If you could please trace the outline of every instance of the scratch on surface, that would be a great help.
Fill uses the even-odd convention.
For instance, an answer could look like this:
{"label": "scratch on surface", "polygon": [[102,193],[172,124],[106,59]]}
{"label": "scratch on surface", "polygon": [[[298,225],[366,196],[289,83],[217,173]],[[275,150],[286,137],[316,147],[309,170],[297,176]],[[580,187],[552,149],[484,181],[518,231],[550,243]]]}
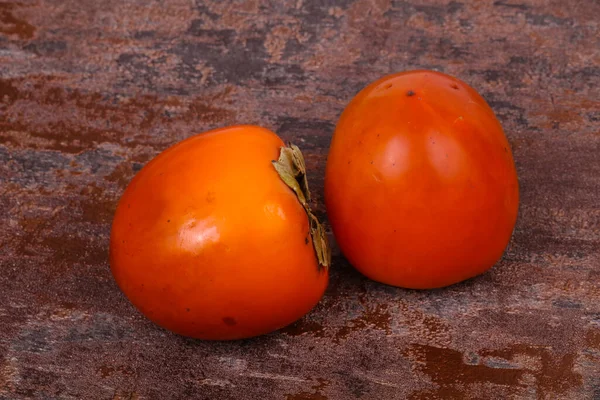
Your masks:
{"label": "scratch on surface", "polygon": [[362,374],[361,374],[363,378],[369,381],[377,384],[383,386],[391,387],[396,388],[400,388],[400,386],[396,384],[377,377],[375,376],[370,376]]}
{"label": "scratch on surface", "polygon": [[232,357],[219,357],[219,361],[227,367],[233,370],[239,371],[246,370],[247,366],[247,361],[243,359],[239,359]]}
{"label": "scratch on surface", "polygon": [[283,375],[268,373],[254,372],[250,372],[246,374],[243,375],[246,376],[256,378],[266,379],[279,380],[287,381],[302,382],[307,382],[307,380],[305,379],[300,378],[292,376]]}
{"label": "scratch on surface", "polygon": [[271,357],[276,358],[289,359],[291,358],[285,355],[269,352],[267,352],[267,356],[268,355]]}
{"label": "scratch on surface", "polygon": [[210,386],[227,387],[235,387],[235,385],[228,380],[217,379],[209,378],[204,378],[199,380],[199,384],[202,385]]}
{"label": "scratch on surface", "polygon": [[365,376],[366,379],[374,383],[384,386],[396,388],[400,388],[401,387],[393,383],[379,378],[373,377]]}

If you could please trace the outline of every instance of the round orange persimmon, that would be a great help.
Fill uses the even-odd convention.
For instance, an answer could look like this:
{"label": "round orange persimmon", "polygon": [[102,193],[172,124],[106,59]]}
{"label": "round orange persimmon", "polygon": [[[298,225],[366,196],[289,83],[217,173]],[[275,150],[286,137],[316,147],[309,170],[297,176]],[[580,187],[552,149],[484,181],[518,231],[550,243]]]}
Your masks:
{"label": "round orange persimmon", "polygon": [[157,324],[179,334],[203,339],[222,340],[245,338],[271,332],[295,321],[311,310],[323,295],[328,279],[328,250],[322,229],[310,211],[303,159],[297,147],[287,148],[277,135],[263,128],[252,126],[236,126],[212,131],[189,138],[162,152],[138,173],[124,192],[115,214],[110,241],[110,260],[112,272],[120,288],[140,311]]}
{"label": "round orange persimmon", "polygon": [[409,288],[435,288],[450,285],[482,273],[490,268],[498,261],[509,241],[516,221],[518,208],[518,182],[511,150],[501,127],[492,110],[480,95],[464,82],[447,75],[431,71],[411,71],[384,77],[368,86],[353,99],[341,115],[332,142],[326,167],[325,196],[328,215],[337,242],[350,263],[369,278],[391,285]]}

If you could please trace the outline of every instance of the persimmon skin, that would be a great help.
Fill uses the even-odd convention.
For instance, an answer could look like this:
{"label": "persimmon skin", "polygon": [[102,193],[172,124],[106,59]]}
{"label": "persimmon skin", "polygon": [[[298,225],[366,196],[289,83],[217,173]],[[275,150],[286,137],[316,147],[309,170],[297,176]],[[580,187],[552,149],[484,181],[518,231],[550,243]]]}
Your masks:
{"label": "persimmon skin", "polygon": [[478,275],[488,270],[500,259],[509,241],[517,219],[519,196],[517,176],[510,147],[499,122],[485,100],[472,88],[460,80],[438,72],[419,70],[386,76],[363,89],[349,104],[340,117],[332,141],[327,162],[325,182],[325,202],[330,223],[340,249],[352,265],[369,278],[390,285],[408,288],[421,289],[444,287]]}
{"label": "persimmon skin", "polygon": [[112,227],[110,245],[110,265],[116,282],[132,303],[147,317],[159,325],[178,334],[206,340],[228,340],[246,338],[271,332],[294,322],[312,309],[322,297],[328,282],[328,271],[319,267],[309,232],[308,216],[293,191],[281,180],[271,161],[277,159],[284,142],[273,132],[254,126],[235,126],[215,130],[191,137],[166,150],[153,159],[134,177],[119,201]]}

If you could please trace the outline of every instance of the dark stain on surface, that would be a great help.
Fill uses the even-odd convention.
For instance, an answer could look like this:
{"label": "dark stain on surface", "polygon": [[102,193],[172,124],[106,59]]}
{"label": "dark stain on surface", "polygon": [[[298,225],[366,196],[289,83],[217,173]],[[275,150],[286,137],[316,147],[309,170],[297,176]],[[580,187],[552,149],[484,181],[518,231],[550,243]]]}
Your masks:
{"label": "dark stain on surface", "polygon": [[417,368],[428,376],[440,388],[434,392],[428,391],[413,394],[412,399],[424,399],[431,395],[445,398],[458,395],[466,395],[464,391],[468,385],[476,383],[491,383],[512,386],[518,384],[523,372],[517,369],[504,369],[494,368],[484,365],[470,365],[464,363],[463,354],[456,350],[426,345],[413,345],[408,352],[409,356],[417,362]]}
{"label": "dark stain on surface", "polygon": [[11,104],[15,102],[19,95],[18,89],[14,86],[12,80],[0,79],[0,101],[2,105]]}
{"label": "dark stain on surface", "polygon": [[587,332],[586,337],[586,343],[590,348],[594,348],[595,349],[600,350],[600,328],[595,328],[597,329],[592,329]]}
{"label": "dark stain on surface", "polygon": [[588,120],[591,122],[596,122],[600,121],[600,111],[593,111],[588,113],[587,114]]}
{"label": "dark stain on surface", "polygon": [[225,317],[222,319],[225,324],[229,326],[234,326],[238,323],[237,322],[233,317]]}
{"label": "dark stain on surface", "polygon": [[[439,388],[434,391],[429,389],[412,393],[411,399],[462,397],[467,396],[470,384],[489,383],[517,389],[525,375],[534,376],[536,388],[542,399],[547,394],[562,394],[581,383],[581,376],[573,370],[575,358],[572,354],[562,355],[554,354],[551,350],[541,347],[517,345],[503,350],[485,350],[479,352],[479,356],[484,359],[474,363],[466,363],[464,354],[456,350],[426,345],[413,345],[408,352],[408,356],[416,361],[416,368],[426,374]],[[522,360],[522,356],[533,357],[535,361],[532,366],[516,364]]]}
{"label": "dark stain on surface", "polygon": [[63,268],[71,268],[75,264],[92,264],[96,265],[105,263],[108,258],[108,250],[104,247],[102,243],[97,243],[86,238],[79,237],[74,234],[60,236],[46,236],[38,243],[42,248],[49,252],[50,256],[49,261],[49,266],[60,266]]}
{"label": "dark stain on surface", "polygon": [[31,39],[34,35],[36,28],[26,21],[16,16],[15,12],[20,4],[15,2],[9,2],[5,3],[0,3],[0,33],[8,35],[14,35],[22,39]]}
{"label": "dark stain on surface", "polygon": [[40,41],[31,43],[24,47],[25,50],[30,51],[38,55],[52,56],[58,53],[64,53],[67,49],[67,43],[64,41]]}
{"label": "dark stain on surface", "polygon": [[386,12],[386,16],[409,16],[417,13],[421,13],[430,21],[440,24],[444,24],[446,18],[452,17],[461,11],[464,7],[463,3],[452,1],[446,4],[434,5],[418,3],[404,0],[392,0],[392,8]]}
{"label": "dark stain on surface", "polygon": [[[147,140],[143,132],[180,122],[186,123],[214,123],[229,118],[233,115],[230,110],[216,107],[210,103],[229,95],[231,89],[201,97],[183,100],[177,97],[160,97],[152,95],[144,95],[132,98],[123,98],[116,96],[106,96],[100,93],[83,92],[78,89],[63,90],[40,81],[37,90],[18,89],[19,81],[3,80],[0,84],[0,89],[7,105],[11,106],[0,119],[0,129],[4,131],[16,131],[33,138],[31,142],[33,148],[54,150],[77,154],[86,150],[95,149],[100,143],[118,143],[127,147],[144,146],[165,146],[159,142]],[[47,116],[42,120],[28,116],[32,107],[36,107]],[[18,144],[12,136],[0,133],[0,138],[10,143]],[[176,110],[170,117],[164,114],[164,110],[170,108]],[[132,130],[132,124],[137,128]]]}
{"label": "dark stain on surface", "polygon": [[561,394],[566,392],[570,389],[581,385],[582,381],[582,377],[578,372],[574,371],[575,362],[577,357],[575,354],[558,354],[547,348],[527,345],[516,345],[506,349],[482,351],[480,354],[485,357],[497,357],[507,360],[511,360],[518,356],[523,355],[529,356],[540,361],[540,367],[524,368],[535,377],[537,390],[543,396]]}
{"label": "dark stain on surface", "polygon": [[305,71],[296,65],[288,65],[286,64],[282,65],[277,64],[269,66],[263,71],[262,83],[268,87],[281,87],[285,85],[290,86],[292,85],[296,88],[300,89],[305,87]]}
{"label": "dark stain on surface", "polygon": [[131,180],[134,174],[133,167],[132,169],[132,164],[127,162],[123,162],[116,167],[109,175],[105,176],[105,179],[110,182],[113,182],[117,184],[120,189],[125,189]]}
{"label": "dark stain on surface", "polygon": [[568,79],[575,84],[582,87],[588,87],[595,88],[599,86],[597,77],[600,76],[600,67],[596,66],[586,66],[581,68],[575,68],[571,69],[563,74],[563,79]]}
{"label": "dark stain on surface", "polygon": [[299,392],[301,393],[293,394],[289,394],[286,396],[286,400],[325,400],[329,399],[325,396],[318,393],[304,392]]}
{"label": "dark stain on surface", "polygon": [[568,299],[561,298],[561,299],[554,300],[552,304],[553,304],[554,307],[563,308],[578,309],[582,307],[582,304],[576,301],[575,301]]}
{"label": "dark stain on surface", "polygon": [[204,63],[213,68],[217,79],[224,79],[228,82],[238,84],[250,79],[260,79],[264,70],[267,66],[268,55],[264,46],[264,33],[254,32],[253,36],[246,39],[243,43],[235,42],[227,47],[227,51],[223,52],[225,45],[217,42],[213,43],[192,41],[181,41],[172,51],[182,59],[184,68],[181,77],[185,79],[188,74],[195,75],[196,67],[199,63]]}
{"label": "dark stain on surface", "polygon": [[290,336],[295,336],[310,335],[318,338],[322,338],[326,337],[325,329],[323,325],[315,321],[308,320],[304,317],[296,322],[280,330],[283,333]]}
{"label": "dark stain on surface", "polygon": [[501,120],[508,119],[512,119],[520,125],[524,127],[529,127],[529,123],[526,117],[525,109],[521,107],[506,101],[485,98],[490,106],[497,114]]}
{"label": "dark stain on surface", "polygon": [[102,378],[106,378],[110,377],[115,374],[121,374],[125,376],[131,376],[135,374],[134,369],[130,366],[119,366],[101,365],[97,371]]}
{"label": "dark stain on surface", "polygon": [[369,305],[360,316],[349,321],[349,324],[341,328],[336,331],[333,338],[334,342],[339,343],[353,333],[358,332],[362,332],[368,329],[374,329],[383,331],[389,334],[390,332],[390,322],[392,318],[387,306],[378,304],[379,305]]}
{"label": "dark stain on surface", "polygon": [[528,10],[530,7],[524,4],[518,3],[511,3],[507,1],[499,0],[495,1],[494,1],[493,5],[495,6],[499,6],[503,7],[516,9],[523,10]]}
{"label": "dark stain on surface", "polygon": [[561,18],[553,15],[547,14],[535,14],[530,12],[526,12],[525,15],[527,21],[532,25],[548,26],[553,25],[560,25],[571,24],[572,22],[569,18]]}
{"label": "dark stain on surface", "polygon": [[42,327],[37,327],[28,330],[21,335],[12,346],[14,350],[36,353],[46,352],[51,350],[51,345],[48,336],[49,336],[49,332],[48,328]]}
{"label": "dark stain on surface", "polygon": [[213,45],[217,45],[228,46],[232,44],[235,39],[236,35],[236,31],[232,29],[221,29],[223,30],[208,29],[204,28],[204,24],[202,20],[193,20],[188,31],[188,34],[200,37]]}
{"label": "dark stain on surface", "polygon": [[[95,185],[90,185],[81,192],[82,196],[80,202],[73,203],[73,206],[81,208],[81,216],[83,221],[96,224],[107,224],[111,221],[117,206],[118,199],[106,196],[105,190]],[[128,181],[122,177],[121,182],[123,188],[127,185]]]}

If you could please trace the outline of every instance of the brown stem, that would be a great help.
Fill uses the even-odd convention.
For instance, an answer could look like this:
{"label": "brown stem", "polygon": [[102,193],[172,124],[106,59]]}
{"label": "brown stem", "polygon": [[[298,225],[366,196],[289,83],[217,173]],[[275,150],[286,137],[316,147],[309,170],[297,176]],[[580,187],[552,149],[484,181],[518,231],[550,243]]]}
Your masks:
{"label": "brown stem", "polygon": [[311,234],[314,249],[318,260],[319,270],[329,268],[331,261],[331,252],[325,231],[315,215],[313,214],[309,203],[311,199],[306,173],[305,161],[301,152],[297,146],[290,144],[290,147],[282,147],[278,161],[273,161],[274,166],[284,183],[294,191],[299,201],[303,207],[308,217],[310,234]]}

